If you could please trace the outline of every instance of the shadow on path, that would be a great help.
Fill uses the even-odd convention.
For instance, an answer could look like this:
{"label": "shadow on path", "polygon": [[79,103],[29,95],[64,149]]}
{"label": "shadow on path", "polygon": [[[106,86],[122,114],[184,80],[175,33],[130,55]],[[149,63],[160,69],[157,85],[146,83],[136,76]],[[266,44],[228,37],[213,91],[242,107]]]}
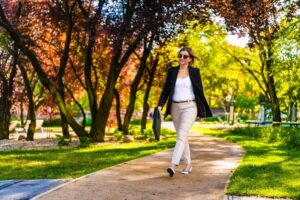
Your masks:
{"label": "shadow on path", "polygon": [[[172,178],[168,177],[166,170],[171,158],[172,150],[166,151],[120,164],[71,181],[62,187],[57,187],[33,199],[48,200],[71,199],[75,200],[102,199],[121,199],[126,200],[143,199],[152,200],[185,199],[218,200],[224,199],[224,189],[232,170],[236,168],[243,155],[243,151],[241,147],[237,145],[221,139],[203,136],[198,133],[192,133],[189,138],[192,152],[193,172],[188,175],[183,175],[179,173],[183,166],[179,166],[176,170],[176,175]],[[172,122],[164,122],[163,126],[167,128],[173,128]]]}

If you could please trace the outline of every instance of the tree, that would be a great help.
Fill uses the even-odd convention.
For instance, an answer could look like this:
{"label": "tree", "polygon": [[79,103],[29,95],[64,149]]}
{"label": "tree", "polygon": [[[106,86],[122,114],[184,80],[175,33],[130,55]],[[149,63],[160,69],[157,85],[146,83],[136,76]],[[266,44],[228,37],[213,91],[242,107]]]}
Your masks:
{"label": "tree", "polygon": [[[66,119],[77,135],[81,137],[86,137],[87,134],[83,127],[79,125],[71,114],[66,107],[64,100],[64,98],[61,94],[59,89],[55,87],[55,86],[51,81],[47,75],[44,69],[42,68],[41,63],[36,54],[31,48],[26,37],[22,35],[14,24],[14,20],[10,21],[5,14],[2,3],[0,9],[0,26],[4,28],[9,36],[13,40],[15,44],[30,61],[39,78],[41,82],[50,92],[53,96],[58,106],[63,114],[65,115]],[[61,76],[64,72],[66,62],[61,62],[62,64],[60,66]],[[18,2],[18,6],[17,13],[21,12],[23,6],[22,2]],[[68,1],[64,1],[65,4],[69,6]],[[62,60],[66,58],[66,56],[62,56]],[[42,3],[37,5],[42,5],[43,1]],[[4,5],[9,5],[8,3]],[[68,45],[65,46],[68,48]],[[34,5],[29,5],[32,6]]]}
{"label": "tree", "polygon": [[[154,32],[161,38],[174,35],[178,32],[187,19],[203,17],[203,19],[207,17],[206,8],[198,1],[191,1],[187,2],[182,0],[152,1],[115,1],[93,0],[87,1],[75,0],[71,1],[67,0],[53,2],[49,0],[38,1],[40,2],[9,1],[2,1],[0,9],[0,25],[6,32],[20,50],[30,61],[41,82],[50,92],[60,110],[63,121],[67,121],[79,137],[91,136],[94,141],[104,141],[105,129],[107,122],[114,95],[114,90],[121,71],[136,48],[140,47],[142,41],[150,32]],[[76,76],[81,86],[87,91],[92,119],[90,134],[85,131],[84,127],[77,123],[66,105],[66,93],[70,88],[66,88],[65,73],[72,61],[80,60],[83,58],[85,62],[77,62],[83,67],[84,75],[84,82],[81,76]],[[94,51],[98,40],[104,37],[108,42],[107,55],[109,58],[109,65],[106,77],[102,77],[102,81],[106,83],[104,87],[104,91],[97,91],[99,82],[98,75],[95,65],[98,51]],[[47,38],[52,35],[62,36],[59,44],[64,44],[59,53],[53,53],[56,59],[52,66],[57,72],[47,70],[44,64],[45,59],[43,54],[46,50],[50,51],[50,46],[46,45],[49,49],[41,48],[40,44],[45,44],[43,36]],[[74,49],[83,48],[81,58],[70,57],[70,45],[75,45]],[[76,36],[80,37],[83,45],[76,46],[77,41],[71,39]],[[15,21],[13,9],[21,16],[19,20],[23,23]],[[30,25],[38,28],[33,31],[29,28]],[[57,75],[55,80],[50,75]],[[31,22],[28,16],[33,17]],[[49,28],[49,24],[55,24]],[[50,34],[48,29],[53,30]],[[77,70],[73,70],[75,74]]]}
{"label": "tree", "polygon": [[243,1],[239,0],[233,1],[226,0],[218,3],[210,1],[209,6],[222,16],[223,16],[229,30],[238,34],[243,35],[248,34],[250,38],[249,47],[256,48],[259,50],[260,66],[260,75],[263,81],[263,85],[260,85],[266,95],[266,98],[271,105],[272,108],[273,120],[279,122],[281,121],[280,108],[277,92],[275,85],[274,72],[274,42],[278,37],[278,32],[281,28],[280,23],[281,19],[287,17],[295,11],[295,7],[297,2],[293,1],[268,0],[248,1]]}
{"label": "tree", "polygon": [[299,48],[300,44],[299,42],[300,20],[299,15],[298,17],[281,22],[283,28],[279,31],[279,35],[278,39],[274,42],[274,65],[276,66],[276,70],[273,72],[276,76],[276,80],[281,102],[283,103],[285,109],[288,110],[295,104],[299,101],[300,97],[300,87],[298,83],[300,79],[299,75],[300,71],[299,64],[300,66],[300,61],[299,54],[300,56]]}
{"label": "tree", "polygon": [[[105,11],[103,13],[105,21],[107,34],[110,36],[111,46],[111,58],[108,75],[106,81],[106,85],[97,110],[94,105],[92,110],[96,110],[91,130],[91,135],[94,141],[104,141],[105,129],[113,99],[115,86],[120,73],[122,69],[143,38],[151,32],[159,33],[160,37],[165,38],[161,35],[173,35],[179,31],[178,26],[184,23],[185,19],[191,17],[195,17],[194,11],[198,9],[199,13],[203,13],[203,7],[198,5],[195,9],[191,9],[192,5],[196,5],[196,1],[187,2],[183,1],[174,1],[168,0],[170,1],[141,1],[116,1],[115,5],[111,6],[106,4],[104,7]],[[95,99],[90,93],[90,99]],[[94,104],[97,105],[96,101],[93,100]]]}
{"label": "tree", "polygon": [[129,103],[127,107],[126,113],[124,118],[123,129],[122,128],[124,136],[129,134],[128,130],[130,121],[134,110],[134,107],[136,99],[136,95],[139,88],[139,84],[140,84],[142,78],[147,66],[147,60],[151,52],[152,47],[154,40],[154,34],[151,34],[151,35],[148,42],[148,38],[145,37],[144,40],[142,57],[140,59],[140,65],[137,72],[135,77],[131,85],[130,90],[130,98]]}
{"label": "tree", "polygon": [[0,37],[1,41],[0,46],[1,44],[0,53],[0,107],[1,111],[0,116],[0,139],[9,139],[9,131],[10,119],[11,115],[10,112],[13,102],[12,98],[13,96],[15,78],[17,74],[17,62],[18,56],[17,49],[13,47],[13,46],[6,36],[1,33]]}

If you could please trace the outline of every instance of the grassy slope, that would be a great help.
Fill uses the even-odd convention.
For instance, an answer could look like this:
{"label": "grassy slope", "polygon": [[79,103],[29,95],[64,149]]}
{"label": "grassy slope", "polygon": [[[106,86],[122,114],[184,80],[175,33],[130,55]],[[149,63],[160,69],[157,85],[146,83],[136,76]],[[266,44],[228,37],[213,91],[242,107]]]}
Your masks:
{"label": "grassy slope", "polygon": [[300,151],[298,150],[287,147],[279,143],[269,143],[266,139],[250,137],[245,135],[234,134],[228,131],[212,130],[200,128],[194,128],[194,132],[196,130],[202,132],[203,134],[217,136],[234,142],[242,146],[245,150],[245,155],[242,161],[231,177],[230,183],[227,189],[228,194],[242,195],[251,196],[249,195],[271,197],[284,197],[300,199]]}
{"label": "grassy slope", "polygon": [[7,151],[0,151],[0,179],[4,180],[9,179],[27,179],[62,178],[74,178],[105,168],[130,160],[140,157],[148,155],[173,147],[175,143],[175,134],[164,129],[164,134],[168,138],[159,142],[138,142],[138,141],[128,144],[123,143],[117,144],[108,144],[101,146],[93,145],[87,148],[60,149],[52,150],[29,150]]}

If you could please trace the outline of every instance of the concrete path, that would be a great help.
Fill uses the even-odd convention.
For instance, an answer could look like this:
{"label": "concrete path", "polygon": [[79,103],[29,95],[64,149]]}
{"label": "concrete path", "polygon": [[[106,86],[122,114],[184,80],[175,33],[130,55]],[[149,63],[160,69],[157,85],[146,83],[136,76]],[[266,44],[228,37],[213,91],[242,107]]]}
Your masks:
{"label": "concrete path", "polygon": [[[175,176],[171,178],[167,175],[166,168],[168,167],[172,152],[172,150],[162,152],[149,156],[134,160],[106,169],[88,175],[71,181],[64,185],[51,190],[32,199],[47,200],[95,200],[93,199],[102,200],[139,200],[143,199],[150,200],[154,200],[183,199],[188,200],[192,199],[201,200],[224,200],[224,189],[228,179],[233,169],[236,168],[243,154],[242,148],[235,144],[219,139],[200,135],[199,133],[190,134],[190,141],[192,153],[193,167],[193,174],[185,175],[180,174],[180,170],[184,167],[181,165],[177,168]],[[162,126],[173,128],[172,122],[165,122]]]}

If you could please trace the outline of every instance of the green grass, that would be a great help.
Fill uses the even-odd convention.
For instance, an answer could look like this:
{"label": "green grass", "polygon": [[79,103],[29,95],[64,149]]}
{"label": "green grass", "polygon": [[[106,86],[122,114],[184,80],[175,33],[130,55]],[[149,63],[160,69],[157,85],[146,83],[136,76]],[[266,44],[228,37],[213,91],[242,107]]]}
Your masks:
{"label": "green grass", "polygon": [[159,142],[135,142],[127,144],[123,143],[117,144],[106,144],[102,146],[93,145],[87,148],[62,149],[50,150],[30,150],[4,151],[0,152],[0,180],[15,179],[29,179],[76,178],[95,171],[119,164],[123,162],[151,154],[173,147],[175,143],[175,134],[172,132],[165,129],[162,129],[166,139]]}
{"label": "green grass", "polygon": [[279,141],[271,142],[269,138],[261,137],[261,138],[252,136],[256,134],[247,135],[244,130],[242,135],[239,131],[230,131],[206,129],[197,127],[195,127],[193,131],[199,131],[204,134],[224,138],[227,140],[234,142],[242,146],[245,151],[245,155],[242,161],[231,177],[227,190],[227,194],[251,196],[258,196],[280,198],[287,198],[300,199],[300,152],[298,148],[294,148]]}

